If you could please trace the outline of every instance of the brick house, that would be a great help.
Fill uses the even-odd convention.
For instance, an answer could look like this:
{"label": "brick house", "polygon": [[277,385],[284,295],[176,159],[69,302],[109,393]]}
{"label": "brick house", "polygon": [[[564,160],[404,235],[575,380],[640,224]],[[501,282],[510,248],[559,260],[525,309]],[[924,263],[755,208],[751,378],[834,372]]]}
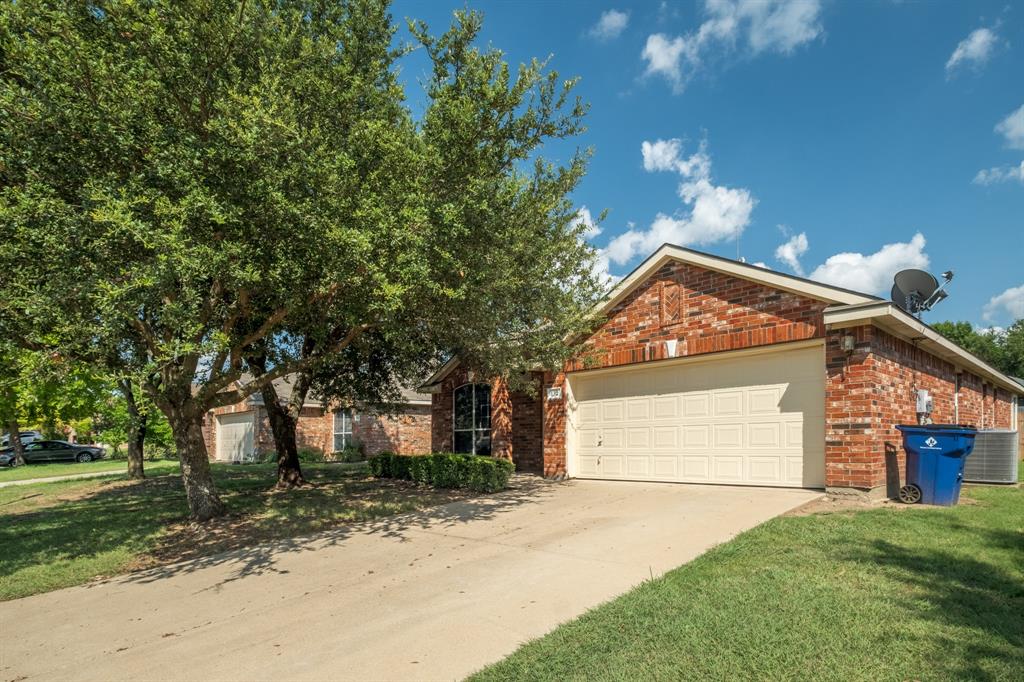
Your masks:
{"label": "brick house", "polygon": [[666,244],[617,285],[597,310],[603,320],[563,369],[532,373],[539,390],[531,394],[514,392],[499,378],[488,381],[454,358],[439,369],[421,389],[432,393],[432,449],[495,455],[512,459],[520,470],[535,471],[547,476],[817,488],[876,496],[896,493],[905,463],[896,424],[917,423],[916,398],[920,389],[932,396],[934,423],[964,423],[983,428],[1017,428],[1018,406],[1024,387],[950,341],[892,303],[879,298]]}
{"label": "brick house", "polygon": [[[354,445],[359,447],[369,456],[386,451],[408,454],[422,454],[431,451],[431,396],[407,388],[402,394],[403,403],[397,414],[385,414],[364,406],[344,407],[324,406],[316,396],[308,396],[295,428],[298,448],[310,448],[329,454]],[[253,454],[260,455],[275,451],[273,436],[261,395],[257,393],[237,403],[212,410],[204,417],[203,431],[208,453],[211,459],[236,462]],[[274,382],[278,395],[284,400],[291,396],[292,376],[286,376]]]}

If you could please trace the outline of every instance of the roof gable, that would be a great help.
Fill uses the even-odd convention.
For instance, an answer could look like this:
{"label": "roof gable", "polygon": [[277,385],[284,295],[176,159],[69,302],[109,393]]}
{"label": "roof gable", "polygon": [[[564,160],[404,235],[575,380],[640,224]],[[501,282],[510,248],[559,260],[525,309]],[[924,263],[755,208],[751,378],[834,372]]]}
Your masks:
{"label": "roof gable", "polygon": [[821,283],[733,260],[665,243],[615,286],[605,299],[596,306],[595,313],[604,314],[623,300],[667,262],[672,260],[733,276],[770,287],[797,294],[831,304],[847,305],[880,301],[877,297]]}

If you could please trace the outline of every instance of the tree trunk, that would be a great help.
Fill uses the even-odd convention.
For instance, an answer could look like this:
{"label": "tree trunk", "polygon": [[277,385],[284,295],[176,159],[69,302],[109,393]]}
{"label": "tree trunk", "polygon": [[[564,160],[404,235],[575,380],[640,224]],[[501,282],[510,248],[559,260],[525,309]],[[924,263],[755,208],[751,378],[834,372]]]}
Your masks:
{"label": "tree trunk", "polygon": [[169,405],[165,411],[171,427],[180,462],[182,478],[192,519],[201,522],[223,515],[227,509],[217,494],[212,478],[209,460],[202,431],[202,412],[187,398],[184,405]]}
{"label": "tree trunk", "polygon": [[17,418],[11,418],[8,422],[9,445],[12,447],[15,454],[15,463],[20,466],[25,464],[24,453],[24,448],[20,436],[20,427]]}
{"label": "tree trunk", "polygon": [[261,393],[270,424],[274,439],[277,459],[277,488],[290,488],[300,486],[306,483],[302,473],[300,461],[298,456],[296,431],[297,421],[280,402],[272,383],[265,385]]}
{"label": "tree trunk", "polygon": [[[271,427],[275,445],[277,464],[277,487],[286,489],[301,486],[305,484],[298,455],[296,430],[298,418],[308,390],[308,382],[301,372],[293,388],[293,394],[287,407],[282,405],[273,382],[269,382],[261,390],[261,394]],[[266,357],[262,355],[255,355],[249,359],[249,364],[256,378],[266,373]],[[299,405],[298,409],[293,409],[296,399]]]}
{"label": "tree trunk", "polygon": [[144,469],[144,445],[147,427],[148,415],[140,410],[130,381],[126,379],[120,382],[122,393],[126,401],[128,416],[128,475],[129,479],[140,480],[145,478]]}

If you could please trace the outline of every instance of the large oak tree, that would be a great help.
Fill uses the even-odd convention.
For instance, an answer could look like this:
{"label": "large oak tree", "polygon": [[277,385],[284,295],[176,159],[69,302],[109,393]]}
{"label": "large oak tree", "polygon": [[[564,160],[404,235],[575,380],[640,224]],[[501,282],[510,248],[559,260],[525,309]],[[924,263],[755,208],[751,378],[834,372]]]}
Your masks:
{"label": "large oak tree", "polygon": [[[261,390],[283,374],[324,366],[369,335],[391,338],[411,328],[424,356],[456,348],[483,368],[512,375],[539,362],[556,363],[566,352],[562,339],[581,328],[598,289],[590,270],[593,253],[583,242],[568,195],[583,174],[585,153],[577,153],[561,167],[537,156],[546,141],[579,133],[584,108],[569,96],[573,85],[534,61],[512,74],[500,52],[475,48],[481,17],[464,13],[438,38],[417,24],[413,33],[433,65],[422,116],[413,118],[395,73],[404,51],[394,48],[394,27],[384,2],[288,0],[115,0],[75,3],[22,0],[0,4],[0,272],[0,315],[25,331],[21,341],[135,380],[167,417],[173,430],[191,515],[201,521],[224,513],[210,473],[201,427],[204,413]],[[408,347],[400,345],[386,365],[403,366]]]}

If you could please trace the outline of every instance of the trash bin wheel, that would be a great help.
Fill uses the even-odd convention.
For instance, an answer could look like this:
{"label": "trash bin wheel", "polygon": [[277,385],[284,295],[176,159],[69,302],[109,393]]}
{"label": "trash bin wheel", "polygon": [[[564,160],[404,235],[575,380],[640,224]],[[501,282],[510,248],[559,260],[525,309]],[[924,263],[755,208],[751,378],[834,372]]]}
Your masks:
{"label": "trash bin wheel", "polygon": [[917,485],[910,484],[900,488],[898,495],[900,501],[907,504],[915,504],[921,501],[922,491]]}

